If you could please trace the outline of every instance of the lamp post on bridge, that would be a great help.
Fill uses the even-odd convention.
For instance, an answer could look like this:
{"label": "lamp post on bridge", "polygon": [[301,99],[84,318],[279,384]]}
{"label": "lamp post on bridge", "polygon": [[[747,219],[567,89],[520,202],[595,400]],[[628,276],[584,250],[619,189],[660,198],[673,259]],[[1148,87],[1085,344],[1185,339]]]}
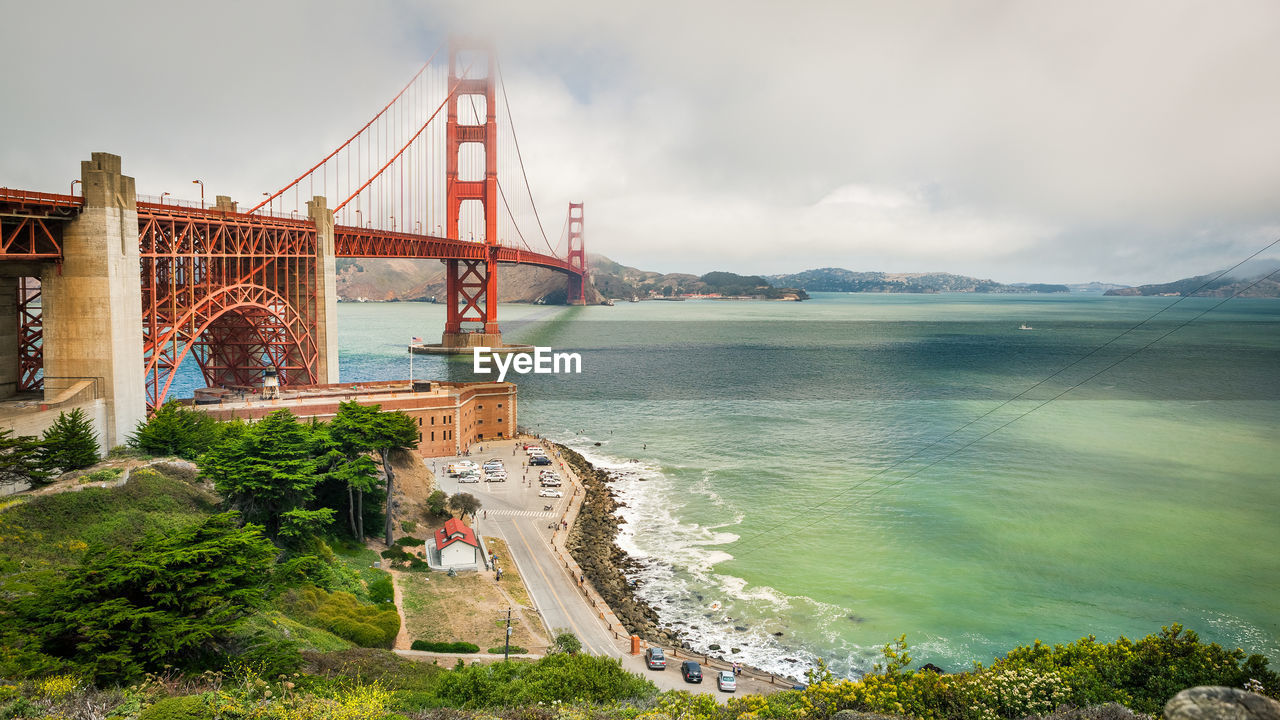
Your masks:
{"label": "lamp post on bridge", "polygon": [[[268,192],[264,192],[261,194],[265,197],[271,198],[270,197],[270,193]],[[272,211],[272,208],[269,203],[268,210],[269,215]]]}
{"label": "lamp post on bridge", "polygon": [[354,211],[357,216],[357,227],[363,227],[363,222],[361,216],[361,210],[358,208]]}
{"label": "lamp post on bridge", "polygon": [[73,179],[70,184],[70,193],[73,197],[75,193],[75,185],[83,182],[79,179]]}
{"label": "lamp post on bridge", "polygon": [[194,185],[199,183],[201,191],[201,209],[204,209],[205,203],[205,198],[204,191],[205,187],[202,180],[197,179],[192,181]]}
{"label": "lamp post on bridge", "polygon": [[390,219],[392,223],[392,230],[395,231],[396,227],[395,216],[391,214]]}
{"label": "lamp post on bridge", "polygon": [[171,193],[166,191],[167,192],[162,192],[162,194],[160,197],[160,204],[164,205],[164,198],[171,195]]}
{"label": "lamp post on bridge", "polygon": [[415,221],[415,230],[417,234],[421,234],[421,221]]}

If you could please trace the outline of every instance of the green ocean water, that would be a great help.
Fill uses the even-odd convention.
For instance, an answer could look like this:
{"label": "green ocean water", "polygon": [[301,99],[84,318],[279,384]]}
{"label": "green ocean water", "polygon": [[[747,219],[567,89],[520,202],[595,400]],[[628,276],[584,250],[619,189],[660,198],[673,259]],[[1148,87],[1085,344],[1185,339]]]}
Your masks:
{"label": "green ocean water", "polygon": [[[1199,299],[1048,296],[819,294],[811,302],[651,302],[587,308],[501,307],[506,339],[582,353],[583,374],[518,376],[521,425],[569,444],[619,474],[615,488],[626,505],[620,545],[642,561],[637,589],[698,648],[718,644],[746,662],[797,676],[817,656],[850,676],[871,666],[881,645],[904,633],[920,659],[954,670],[1030,641],[1067,642],[1088,634],[1141,636],[1178,621],[1223,644],[1280,658],[1280,522],[1280,301]],[[343,304],[338,310],[343,381],[404,377],[410,370],[404,346],[413,335],[436,339],[443,324],[443,306],[423,304]],[[470,361],[416,357],[414,376],[471,380]]]}

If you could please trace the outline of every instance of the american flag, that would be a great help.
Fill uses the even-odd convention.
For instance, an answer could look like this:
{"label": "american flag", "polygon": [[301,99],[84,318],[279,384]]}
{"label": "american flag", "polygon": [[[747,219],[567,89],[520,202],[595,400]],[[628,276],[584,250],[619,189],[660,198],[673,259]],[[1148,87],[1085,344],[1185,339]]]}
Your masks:
{"label": "american flag", "polygon": [[422,338],[418,337],[412,337],[411,341],[415,343],[419,343],[423,342]]}

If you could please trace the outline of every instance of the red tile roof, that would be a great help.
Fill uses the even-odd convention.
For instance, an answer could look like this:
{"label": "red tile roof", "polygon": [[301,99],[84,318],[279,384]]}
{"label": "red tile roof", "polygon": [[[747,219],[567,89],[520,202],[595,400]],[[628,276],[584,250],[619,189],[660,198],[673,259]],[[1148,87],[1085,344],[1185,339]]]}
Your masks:
{"label": "red tile roof", "polygon": [[444,528],[436,531],[436,546],[439,551],[455,542],[459,541],[476,548],[480,546],[471,528],[467,527],[460,521],[454,518],[450,518],[445,523]]}

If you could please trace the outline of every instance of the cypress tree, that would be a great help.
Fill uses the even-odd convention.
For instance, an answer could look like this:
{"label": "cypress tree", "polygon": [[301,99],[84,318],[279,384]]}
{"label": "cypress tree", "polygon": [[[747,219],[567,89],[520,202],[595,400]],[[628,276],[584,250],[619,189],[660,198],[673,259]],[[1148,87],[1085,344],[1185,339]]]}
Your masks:
{"label": "cypress tree", "polygon": [[34,436],[23,436],[13,437],[11,429],[0,429],[0,483],[16,483],[27,482],[35,485],[48,483],[52,476],[45,468],[41,458],[40,443]]}
{"label": "cypress tree", "polygon": [[41,459],[46,469],[64,472],[89,467],[100,460],[98,439],[92,424],[80,407],[69,413],[61,412],[53,424],[44,431],[41,452]]}

